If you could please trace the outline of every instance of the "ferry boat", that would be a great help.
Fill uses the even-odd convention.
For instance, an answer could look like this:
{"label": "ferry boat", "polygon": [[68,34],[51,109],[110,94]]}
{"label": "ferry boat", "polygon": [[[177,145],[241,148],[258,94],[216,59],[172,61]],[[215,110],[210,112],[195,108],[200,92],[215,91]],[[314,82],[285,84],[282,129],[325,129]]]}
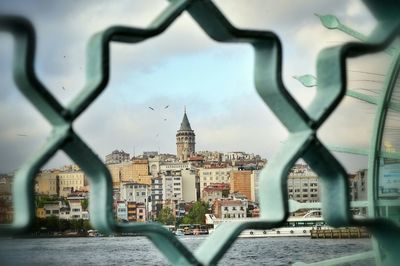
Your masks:
{"label": "ferry boat", "polygon": [[175,234],[180,235],[183,233],[183,235],[204,235],[209,233],[206,225],[196,224],[180,224],[177,229],[175,233]]}
{"label": "ferry boat", "polygon": [[[239,236],[243,238],[272,237],[311,237],[311,230],[331,229],[324,221],[320,214],[320,211],[311,211],[301,217],[297,217],[293,216],[288,218],[283,227],[271,229],[262,230],[256,229],[248,229],[243,231]],[[221,224],[228,222],[239,222],[250,221],[256,218],[229,219],[217,219],[214,215],[210,214],[206,214],[206,224],[215,226],[213,230],[210,229],[210,234]]]}

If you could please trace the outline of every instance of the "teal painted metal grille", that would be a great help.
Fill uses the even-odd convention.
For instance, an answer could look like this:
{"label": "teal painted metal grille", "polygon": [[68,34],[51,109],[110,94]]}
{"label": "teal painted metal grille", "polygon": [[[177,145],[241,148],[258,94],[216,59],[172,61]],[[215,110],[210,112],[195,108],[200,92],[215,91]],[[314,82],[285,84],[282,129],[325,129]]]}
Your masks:
{"label": "teal painted metal grille", "polygon": [[[375,30],[369,37],[357,35],[332,16],[321,16],[322,23],[329,28],[337,28],[365,41],[364,43],[351,43],[322,50],[317,59],[317,79],[309,78],[303,81],[317,84],[317,93],[309,108],[303,109],[284,87],[282,80],[282,45],[278,36],[271,31],[242,30],[234,27],[211,1],[189,0],[174,0],[146,29],[114,26],[96,34],[90,39],[87,50],[87,82],[80,94],[66,107],[62,106],[48,91],[35,74],[34,66],[35,46],[35,30],[28,20],[18,17],[0,17],[0,30],[10,32],[16,39],[16,52],[14,56],[14,77],[19,89],[51,124],[53,128],[45,146],[32,158],[25,163],[16,174],[13,187],[14,201],[15,218],[13,224],[0,227],[1,235],[12,235],[24,233],[29,229],[35,215],[33,185],[35,174],[58,150],[62,150],[89,176],[91,188],[91,222],[95,228],[105,233],[120,232],[135,232],[148,237],[173,265],[215,265],[244,229],[267,229],[281,226],[287,218],[289,209],[286,180],[291,166],[302,157],[320,177],[322,189],[322,207],[324,219],[332,226],[366,226],[375,238],[374,251],[319,263],[325,265],[367,258],[374,255],[379,264],[391,265],[400,260],[400,254],[396,251],[400,246],[400,228],[391,220],[376,217],[378,163],[385,117],[392,90],[400,68],[400,50],[390,45],[399,32],[400,8],[398,1],[380,1],[364,0],[379,22]],[[110,172],[73,129],[73,122],[96,98],[107,87],[110,67],[110,42],[137,43],[162,34],[184,11],[188,12],[209,37],[219,42],[238,42],[251,44],[255,51],[255,83],[258,94],[289,131],[288,139],[260,175],[260,194],[261,218],[254,221],[223,224],[193,253],[169,232],[157,224],[117,224],[112,218],[112,188]],[[385,85],[385,95],[379,99],[363,99],[377,105],[380,111],[375,122],[375,139],[369,152],[370,167],[369,176],[369,210],[372,217],[367,220],[354,220],[351,215],[347,184],[347,175],[344,169],[325,146],[318,140],[317,131],[346,95],[346,59],[386,50],[393,58],[390,77]]]}

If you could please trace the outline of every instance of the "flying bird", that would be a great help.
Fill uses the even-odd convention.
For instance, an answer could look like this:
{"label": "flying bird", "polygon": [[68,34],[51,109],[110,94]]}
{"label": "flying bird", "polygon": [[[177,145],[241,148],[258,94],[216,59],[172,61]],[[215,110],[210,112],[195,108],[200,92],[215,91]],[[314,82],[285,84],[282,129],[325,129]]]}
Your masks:
{"label": "flying bird", "polygon": [[66,87],[62,86],[62,89],[65,90],[65,88]]}
{"label": "flying bird", "polygon": [[154,108],[150,107],[147,107],[150,109],[154,111]]}
{"label": "flying bird", "polygon": [[166,109],[170,106],[168,105],[167,105],[163,108]]}
{"label": "flying bird", "polygon": [[164,117],[164,121],[167,121],[166,117],[165,119]]}
{"label": "flying bird", "polygon": [[24,134],[15,134],[18,136],[22,137],[26,137],[28,135]]}

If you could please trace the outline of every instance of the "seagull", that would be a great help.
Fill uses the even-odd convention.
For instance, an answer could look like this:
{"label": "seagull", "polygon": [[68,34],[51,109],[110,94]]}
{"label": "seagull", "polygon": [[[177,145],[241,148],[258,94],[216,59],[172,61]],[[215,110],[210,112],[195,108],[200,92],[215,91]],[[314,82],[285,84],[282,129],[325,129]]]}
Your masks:
{"label": "seagull", "polygon": [[166,109],[170,106],[168,105],[167,105],[163,108]]}
{"label": "seagull", "polygon": [[154,111],[154,108],[150,107],[147,107],[150,109]]}
{"label": "seagull", "polygon": [[167,121],[166,117],[165,119],[164,117],[164,121]]}
{"label": "seagull", "polygon": [[62,86],[62,89],[65,90],[65,88],[66,87]]}
{"label": "seagull", "polygon": [[22,137],[26,137],[28,135],[24,134],[15,134],[18,136]]}

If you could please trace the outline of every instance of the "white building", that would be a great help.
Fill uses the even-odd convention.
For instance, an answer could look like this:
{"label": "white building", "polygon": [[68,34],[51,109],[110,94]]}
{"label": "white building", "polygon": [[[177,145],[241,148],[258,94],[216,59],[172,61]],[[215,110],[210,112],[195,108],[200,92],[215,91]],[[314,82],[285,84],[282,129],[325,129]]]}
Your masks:
{"label": "white building", "polygon": [[140,203],[147,203],[148,201],[149,196],[151,196],[151,188],[149,185],[137,183],[135,182],[127,182],[125,183],[121,183],[120,196],[120,200],[122,201],[126,201]]}
{"label": "white building", "polygon": [[83,209],[82,204],[82,200],[86,199],[83,197],[77,196],[75,197],[68,197],[67,199],[69,203],[70,209],[70,219],[83,219],[88,220],[89,218],[89,216],[88,211]]}
{"label": "white building", "polygon": [[251,182],[251,201],[258,202],[259,202],[259,177],[261,170],[253,170],[251,176],[250,180]]}
{"label": "white building", "polygon": [[116,214],[117,220],[124,221],[128,221],[128,213],[127,204],[123,201],[118,201],[116,205]]}
{"label": "white building", "polygon": [[182,178],[180,169],[175,171],[166,171],[161,174],[161,175],[163,182],[163,197],[164,201],[169,200],[175,201],[178,200],[183,200],[182,183]]}
{"label": "white building", "polygon": [[181,171],[182,183],[182,198],[184,202],[190,202],[197,201],[196,177],[196,173],[195,170],[183,170]]}
{"label": "white building", "polygon": [[45,203],[43,207],[45,214],[46,217],[54,216],[59,217],[60,215],[60,210],[63,206],[61,201],[53,201],[55,202],[51,202]]}
{"label": "white building", "polygon": [[151,157],[148,158],[149,170],[150,174],[154,177],[156,177],[160,172],[160,161],[161,163],[160,157],[158,154],[157,156]]}
{"label": "white building", "polygon": [[176,171],[184,169],[190,169],[192,168],[189,162],[162,162],[160,165],[160,173],[162,173],[168,171]]}
{"label": "white building", "polygon": [[308,165],[298,164],[292,168],[287,181],[288,185],[288,194],[289,198],[299,202],[320,202],[320,190],[318,181],[318,177],[315,172],[310,169]]}
{"label": "white building", "polygon": [[213,205],[214,209],[214,213],[217,218],[230,219],[235,219],[246,218],[247,216],[247,207],[248,209],[247,201],[240,200],[226,199],[222,199],[220,200],[216,200]]}
{"label": "white building", "polygon": [[239,152],[227,152],[223,153],[222,157],[222,161],[227,161],[244,160],[252,160],[256,158],[257,157],[253,154],[246,154],[248,153],[237,151]]}
{"label": "white building", "polygon": [[70,219],[70,208],[68,207],[62,207],[60,210],[59,219],[68,220]]}

